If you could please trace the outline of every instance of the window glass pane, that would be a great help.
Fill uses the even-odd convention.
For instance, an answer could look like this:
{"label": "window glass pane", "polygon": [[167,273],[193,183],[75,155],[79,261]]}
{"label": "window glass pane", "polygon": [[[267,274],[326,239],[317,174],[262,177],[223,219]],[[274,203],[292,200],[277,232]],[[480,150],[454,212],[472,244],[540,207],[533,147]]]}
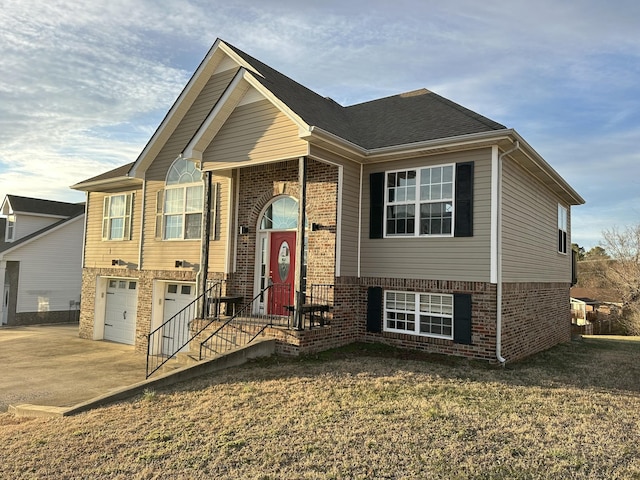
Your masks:
{"label": "window glass pane", "polygon": [[272,203],[266,210],[261,221],[261,229],[277,229],[284,230],[296,228],[298,219],[298,202],[290,197],[281,197]]}
{"label": "window glass pane", "polygon": [[118,282],[118,288],[123,289],[125,289],[127,284],[127,282],[123,280],[119,281]]}
{"label": "window glass pane", "polygon": [[193,162],[182,159],[177,159],[170,168],[166,180],[166,184],[169,185],[178,184],[195,183],[201,181],[201,175]]}
{"label": "window glass pane", "polygon": [[187,213],[192,212],[201,212],[203,203],[203,186],[194,186],[192,187],[186,187],[186,201],[185,210]]}
{"label": "window glass pane", "polygon": [[434,235],[447,234],[451,234],[451,224],[453,206],[448,202],[444,203],[434,203],[422,204],[420,208],[420,233]]}
{"label": "window glass pane", "polygon": [[177,293],[177,287],[179,287],[175,284],[169,284],[167,288],[168,293],[172,293],[173,294]]}
{"label": "window glass pane", "polygon": [[186,295],[190,295],[191,293],[191,286],[189,285],[182,285],[181,288],[181,294]]}
{"label": "window glass pane", "polygon": [[125,215],[125,195],[118,195],[110,197],[110,206],[109,217],[121,217]]}
{"label": "window glass pane", "polygon": [[182,215],[166,215],[165,218],[165,239],[182,239]]}
{"label": "window glass pane", "polygon": [[109,236],[110,239],[122,239],[124,236],[124,218],[112,218],[111,221]]}
{"label": "window glass pane", "polygon": [[173,188],[165,190],[165,206],[164,210],[165,214],[174,214],[183,212],[184,192],[184,188]]}
{"label": "window glass pane", "polygon": [[133,281],[130,281],[129,284],[129,289],[131,290],[135,290],[137,285],[137,283]]}
{"label": "window glass pane", "polygon": [[185,216],[186,223],[185,230],[185,239],[195,239],[200,238],[201,226],[201,214],[189,214]]}
{"label": "window glass pane", "polygon": [[109,280],[109,288],[116,288],[117,285],[117,281],[115,280]]}
{"label": "window glass pane", "polygon": [[445,166],[447,167],[443,167],[442,181],[445,182],[452,182],[453,180],[453,166]]}

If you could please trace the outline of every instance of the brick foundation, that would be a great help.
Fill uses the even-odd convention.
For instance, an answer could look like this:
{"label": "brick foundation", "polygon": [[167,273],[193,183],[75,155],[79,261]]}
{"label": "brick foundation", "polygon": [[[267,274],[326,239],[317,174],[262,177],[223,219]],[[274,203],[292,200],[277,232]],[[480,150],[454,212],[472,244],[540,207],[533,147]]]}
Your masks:
{"label": "brick foundation", "polygon": [[503,285],[503,317],[502,354],[509,361],[515,361],[549,348],[559,343],[571,341],[571,320],[569,304],[570,292],[570,283],[512,283]]}

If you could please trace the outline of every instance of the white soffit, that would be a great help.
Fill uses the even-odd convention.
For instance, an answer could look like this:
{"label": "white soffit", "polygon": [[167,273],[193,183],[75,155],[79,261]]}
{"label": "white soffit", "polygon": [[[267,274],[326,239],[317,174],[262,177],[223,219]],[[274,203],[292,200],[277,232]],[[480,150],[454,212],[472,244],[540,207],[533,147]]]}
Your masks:
{"label": "white soffit", "polygon": [[264,100],[267,98],[254,88],[252,86],[244,95],[240,101],[237,106],[240,106],[249,104]]}
{"label": "white soffit", "polygon": [[238,68],[239,65],[232,59],[226,55],[224,57],[216,67],[213,73],[213,75],[230,70]]}

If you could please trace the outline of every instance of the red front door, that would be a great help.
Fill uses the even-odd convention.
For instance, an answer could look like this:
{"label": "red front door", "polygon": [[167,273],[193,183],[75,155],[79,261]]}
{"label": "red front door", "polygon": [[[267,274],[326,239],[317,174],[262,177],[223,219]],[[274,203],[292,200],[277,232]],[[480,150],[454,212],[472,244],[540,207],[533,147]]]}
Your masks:
{"label": "red front door", "polygon": [[271,289],[269,297],[269,313],[277,315],[287,315],[289,312],[286,307],[294,304],[294,298],[295,290],[294,286],[295,274],[295,250],[296,232],[271,232],[270,247],[270,277],[274,285]]}

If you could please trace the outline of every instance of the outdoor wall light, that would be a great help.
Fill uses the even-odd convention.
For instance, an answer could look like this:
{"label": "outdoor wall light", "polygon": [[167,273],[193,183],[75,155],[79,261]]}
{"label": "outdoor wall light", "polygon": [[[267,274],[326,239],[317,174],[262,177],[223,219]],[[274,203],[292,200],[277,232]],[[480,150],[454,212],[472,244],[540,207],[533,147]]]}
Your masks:
{"label": "outdoor wall light", "polygon": [[315,232],[321,230],[323,227],[324,226],[318,223],[312,223],[312,227],[311,230]]}
{"label": "outdoor wall light", "polygon": [[249,227],[247,226],[240,226],[239,229],[239,234],[241,235],[245,235],[249,233]]}
{"label": "outdoor wall light", "polygon": [[183,260],[175,260],[175,268],[179,268],[183,267],[186,262]]}
{"label": "outdoor wall light", "polygon": [[122,264],[120,259],[112,259],[111,261],[111,265],[114,266],[120,266]]}

